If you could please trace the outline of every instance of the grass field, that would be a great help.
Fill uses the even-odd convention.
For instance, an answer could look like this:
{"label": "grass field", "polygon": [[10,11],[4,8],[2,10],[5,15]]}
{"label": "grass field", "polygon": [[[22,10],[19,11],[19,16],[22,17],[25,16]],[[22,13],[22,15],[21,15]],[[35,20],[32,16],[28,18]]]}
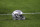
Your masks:
{"label": "grass field", "polygon": [[[19,9],[17,10],[21,10],[25,13],[33,13],[40,12],[40,0],[0,0],[0,14],[11,14],[13,11]],[[0,27],[40,27],[40,14],[24,14],[24,15],[26,18],[26,20],[14,20],[16,21],[12,20],[12,15],[0,15]]]}

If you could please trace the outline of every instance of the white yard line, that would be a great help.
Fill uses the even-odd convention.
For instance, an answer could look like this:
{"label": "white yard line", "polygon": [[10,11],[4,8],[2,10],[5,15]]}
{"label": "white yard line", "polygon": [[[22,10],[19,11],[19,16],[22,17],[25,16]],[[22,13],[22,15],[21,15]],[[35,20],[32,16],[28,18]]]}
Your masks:
{"label": "white yard line", "polygon": [[[38,13],[22,13],[25,14],[40,14],[40,12],[36,12]],[[11,14],[0,14],[1,15],[13,15]]]}
{"label": "white yard line", "polygon": [[0,14],[1,15],[13,15],[11,14]]}
{"label": "white yard line", "polygon": [[40,14],[40,12],[36,12],[34,13],[22,13],[25,14]]}

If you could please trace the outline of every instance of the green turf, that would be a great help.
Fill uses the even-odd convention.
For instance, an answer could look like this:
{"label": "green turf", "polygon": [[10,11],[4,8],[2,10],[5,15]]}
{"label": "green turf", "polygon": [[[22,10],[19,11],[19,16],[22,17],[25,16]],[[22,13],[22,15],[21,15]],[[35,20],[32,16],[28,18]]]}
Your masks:
{"label": "green turf", "polygon": [[0,16],[0,27],[40,27],[40,15],[38,14],[34,15],[30,14],[32,15],[24,15],[26,16],[26,20],[14,20],[16,21],[12,20],[12,17],[10,16]]}
{"label": "green turf", "polygon": [[[11,14],[14,10],[18,9],[23,11],[25,13],[33,13],[40,12],[40,0],[0,0],[0,14],[9,14],[10,13]],[[12,16],[10,15],[0,15],[0,27],[40,27],[40,14],[27,14],[23,15],[26,17],[26,20],[14,20],[16,21],[12,20]]]}

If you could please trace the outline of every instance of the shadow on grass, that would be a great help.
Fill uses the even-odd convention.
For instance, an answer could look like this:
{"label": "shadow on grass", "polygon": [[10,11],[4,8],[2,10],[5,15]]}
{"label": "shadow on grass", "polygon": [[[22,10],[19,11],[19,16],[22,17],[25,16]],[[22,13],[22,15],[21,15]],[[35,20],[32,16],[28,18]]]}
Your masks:
{"label": "shadow on grass", "polygon": [[27,18],[24,20],[31,20],[33,19]]}
{"label": "shadow on grass", "polygon": [[[12,19],[0,19],[0,21],[10,21],[14,19]],[[33,19],[27,18],[24,20],[31,20]]]}
{"label": "shadow on grass", "polygon": [[13,19],[0,19],[0,21],[11,21]]}

